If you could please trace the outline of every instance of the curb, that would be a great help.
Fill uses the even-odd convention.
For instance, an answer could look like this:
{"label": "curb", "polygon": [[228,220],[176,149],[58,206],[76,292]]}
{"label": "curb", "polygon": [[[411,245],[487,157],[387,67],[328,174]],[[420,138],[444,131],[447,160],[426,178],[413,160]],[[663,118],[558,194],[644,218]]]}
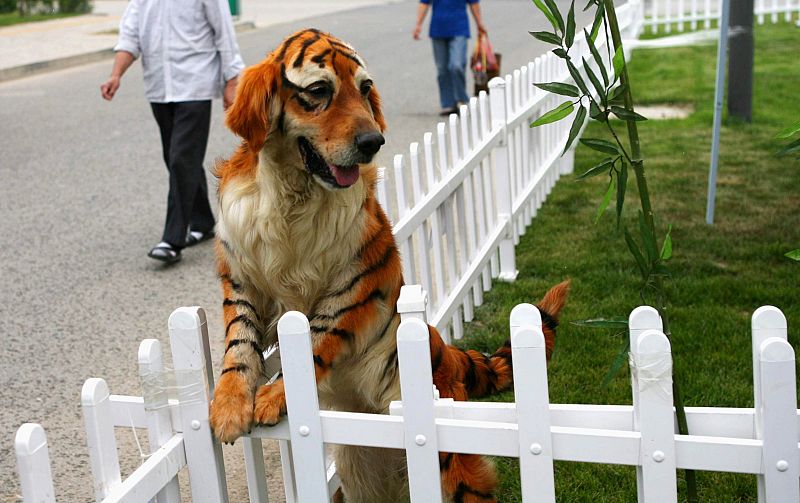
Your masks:
{"label": "curb", "polygon": [[[26,64],[8,68],[0,69],[0,82],[9,81],[82,65],[112,58],[115,52],[112,47],[101,50],[59,58]],[[236,33],[244,32],[256,29],[256,24],[252,21],[237,22],[234,26]]]}

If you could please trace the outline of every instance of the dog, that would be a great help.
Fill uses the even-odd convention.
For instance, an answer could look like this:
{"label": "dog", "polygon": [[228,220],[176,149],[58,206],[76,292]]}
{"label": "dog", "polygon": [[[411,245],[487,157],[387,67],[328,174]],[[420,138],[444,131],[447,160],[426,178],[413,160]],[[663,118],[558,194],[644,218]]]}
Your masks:
{"label": "dog", "polygon": [[[312,335],[314,365],[320,400],[329,409],[370,413],[387,413],[391,401],[400,399],[396,336],[400,318],[395,307],[403,281],[401,263],[389,222],[375,196],[376,168],[372,161],[384,141],[385,124],[380,97],[361,57],[350,45],[330,35],[311,29],[292,34],[261,62],[244,70],[225,123],[243,140],[231,158],[217,165],[219,209],[216,252],[218,273],[222,284],[226,350],[210,413],[211,426],[219,441],[232,442],[255,424],[275,425],[287,411],[282,378],[263,386],[263,350],[277,341],[276,325],[281,315],[293,309],[307,314]],[[490,356],[445,345],[435,328],[429,328],[434,382],[442,397],[464,400],[507,388],[512,380],[510,343]],[[344,496],[349,503],[408,501],[405,459],[403,451],[337,445],[334,454]],[[451,501],[494,501],[495,474],[489,462],[482,456],[440,453],[444,498]],[[558,314],[567,296],[568,283],[555,286],[540,303],[549,349],[554,340]]]}

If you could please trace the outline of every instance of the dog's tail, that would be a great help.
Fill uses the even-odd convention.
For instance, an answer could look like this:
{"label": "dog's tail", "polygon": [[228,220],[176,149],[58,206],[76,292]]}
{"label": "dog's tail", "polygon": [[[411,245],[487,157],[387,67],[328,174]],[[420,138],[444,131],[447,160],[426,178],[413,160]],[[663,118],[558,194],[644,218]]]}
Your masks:
{"label": "dog's tail", "polygon": [[[474,350],[461,350],[451,346],[445,346],[437,336],[431,338],[431,347],[433,358],[434,380],[441,393],[445,389],[441,396],[450,397],[463,400],[467,397],[460,397],[459,388],[464,389],[468,398],[476,398],[504,390],[513,383],[513,368],[511,343],[509,338],[499,349],[489,356]],[[568,297],[570,284],[569,279],[551,288],[537,306],[542,316],[542,329],[545,337],[546,355],[549,359],[555,344],[555,335],[559,315]],[[463,382],[463,388],[455,384]],[[436,331],[431,326],[432,332]]]}

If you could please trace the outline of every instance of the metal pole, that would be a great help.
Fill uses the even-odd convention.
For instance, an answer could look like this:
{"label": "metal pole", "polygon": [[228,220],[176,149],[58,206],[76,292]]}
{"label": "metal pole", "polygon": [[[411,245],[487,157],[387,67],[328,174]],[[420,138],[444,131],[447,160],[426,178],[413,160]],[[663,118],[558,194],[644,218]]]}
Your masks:
{"label": "metal pole", "polygon": [[727,47],[730,12],[730,0],[723,0],[721,16],[719,23],[720,31],[718,47],[717,69],[715,99],[715,107],[712,144],[711,161],[709,175],[706,220],[707,224],[713,225],[714,217],[717,173],[719,154],[720,133],[724,92]]}

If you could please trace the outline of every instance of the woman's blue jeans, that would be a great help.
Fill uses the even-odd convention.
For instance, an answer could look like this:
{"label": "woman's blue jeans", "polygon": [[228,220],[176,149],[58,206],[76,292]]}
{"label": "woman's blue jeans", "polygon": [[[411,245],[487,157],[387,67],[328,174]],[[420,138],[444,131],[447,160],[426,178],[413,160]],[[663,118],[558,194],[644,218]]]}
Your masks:
{"label": "woman's blue jeans", "polygon": [[449,38],[432,38],[434,57],[437,70],[437,76],[440,95],[440,104],[443,109],[454,108],[458,102],[466,103],[469,99],[466,90],[467,42],[467,37],[458,36]]}

